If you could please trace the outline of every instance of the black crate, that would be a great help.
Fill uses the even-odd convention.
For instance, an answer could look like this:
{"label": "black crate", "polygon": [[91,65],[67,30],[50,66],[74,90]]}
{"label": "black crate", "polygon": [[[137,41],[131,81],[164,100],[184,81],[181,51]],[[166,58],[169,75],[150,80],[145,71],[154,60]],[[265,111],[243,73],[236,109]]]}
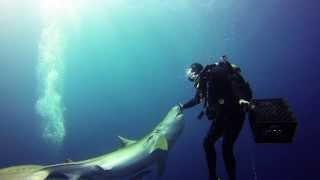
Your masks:
{"label": "black crate", "polygon": [[297,124],[296,118],[285,100],[278,98],[280,99],[261,99],[252,101],[255,107],[251,110],[249,114],[249,118],[254,138],[256,143],[292,143],[294,135],[296,130]]}

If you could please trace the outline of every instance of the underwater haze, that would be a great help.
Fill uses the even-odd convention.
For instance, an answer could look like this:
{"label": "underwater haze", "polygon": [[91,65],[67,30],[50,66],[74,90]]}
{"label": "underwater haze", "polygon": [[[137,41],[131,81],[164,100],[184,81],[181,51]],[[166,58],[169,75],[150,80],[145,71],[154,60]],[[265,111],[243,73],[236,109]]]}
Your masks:
{"label": "underwater haze", "polygon": [[[230,57],[231,62],[239,65],[252,87],[255,98],[274,98],[283,97],[290,103],[299,123],[293,144],[255,144],[247,120],[235,147],[239,180],[257,179],[262,180],[294,180],[319,178],[320,144],[316,138],[320,137],[319,125],[320,89],[319,81],[320,73],[319,69],[320,51],[319,3],[314,0],[270,0],[266,1],[248,0],[58,0],[0,0],[0,164],[0,168],[23,164],[47,164],[60,163],[67,159],[80,160],[91,158],[114,150],[119,147],[118,135],[134,139],[139,139],[151,131],[160,121],[173,105],[190,100],[194,95],[193,85],[185,78],[185,70],[193,61],[207,64],[215,62],[219,56],[226,54]],[[210,125],[209,121],[196,118],[201,109],[201,105],[185,112],[186,127],[169,155],[167,168],[163,179],[172,180],[183,179],[198,180],[207,179],[207,170],[202,141]],[[218,146],[218,171],[222,177],[226,178],[219,140]],[[144,179],[153,179],[151,174]]]}

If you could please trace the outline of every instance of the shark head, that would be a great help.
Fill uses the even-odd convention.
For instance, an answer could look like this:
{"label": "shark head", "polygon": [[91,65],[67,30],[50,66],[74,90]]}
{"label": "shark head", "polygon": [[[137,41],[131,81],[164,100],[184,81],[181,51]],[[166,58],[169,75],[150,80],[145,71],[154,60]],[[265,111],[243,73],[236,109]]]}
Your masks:
{"label": "shark head", "polygon": [[171,123],[176,123],[182,121],[183,117],[183,113],[180,107],[178,106],[174,106],[168,113],[164,119],[162,123],[173,124]]}
{"label": "shark head", "polygon": [[183,131],[184,125],[184,116],[182,111],[180,107],[181,106],[174,106],[169,113],[166,118],[166,120],[167,118],[169,123],[167,125],[167,137],[169,141],[175,141],[181,133]]}
{"label": "shark head", "polygon": [[169,147],[173,144],[181,133],[184,127],[183,113],[180,107],[178,106],[174,106],[167,114],[163,120],[160,123],[154,130],[152,134],[164,137],[168,142]]}
{"label": "shark head", "polygon": [[175,106],[171,109],[172,113],[174,113],[175,120],[180,121],[183,119],[183,114],[182,110],[180,106]]}

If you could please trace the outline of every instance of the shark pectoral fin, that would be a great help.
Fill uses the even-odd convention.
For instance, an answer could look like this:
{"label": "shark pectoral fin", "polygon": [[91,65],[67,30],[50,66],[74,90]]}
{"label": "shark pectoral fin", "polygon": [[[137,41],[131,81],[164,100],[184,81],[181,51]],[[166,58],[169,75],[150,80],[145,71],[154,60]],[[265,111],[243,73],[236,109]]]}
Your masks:
{"label": "shark pectoral fin", "polygon": [[[33,179],[38,180],[39,179],[40,180],[47,179],[49,174],[49,172],[44,170],[45,171],[41,171],[33,173],[31,176],[27,176],[31,178],[29,179]],[[6,179],[5,177],[4,179]]]}
{"label": "shark pectoral fin", "polygon": [[56,172],[52,172],[54,173],[50,173],[47,178],[48,179],[62,179],[75,180],[79,179],[80,175],[76,174],[64,173]]}
{"label": "shark pectoral fin", "polygon": [[156,150],[167,151],[168,151],[168,142],[166,137],[162,135],[160,136],[155,139],[151,148],[149,151],[150,154],[155,152]]}
{"label": "shark pectoral fin", "polygon": [[165,157],[161,158],[159,161],[158,159],[157,166],[157,172],[158,176],[163,176],[164,173],[166,169],[166,163],[167,159],[168,158]]}
{"label": "shark pectoral fin", "polygon": [[123,137],[122,136],[118,136],[119,140],[120,139],[122,147],[125,147],[133,144],[137,142],[135,140],[131,140]]}
{"label": "shark pectoral fin", "polygon": [[130,178],[130,180],[142,180],[143,177],[151,173],[151,171],[149,170],[145,170],[147,171],[143,171],[134,176],[135,177]]}
{"label": "shark pectoral fin", "polygon": [[151,153],[152,153],[157,150],[168,151],[168,142],[166,137],[164,136],[160,136],[156,141],[156,142],[150,152]]}
{"label": "shark pectoral fin", "polygon": [[67,174],[68,180],[79,180],[80,176],[81,175]]}
{"label": "shark pectoral fin", "polygon": [[163,151],[168,151],[168,142],[166,137],[162,136],[161,136],[157,144],[156,149],[165,150]]}

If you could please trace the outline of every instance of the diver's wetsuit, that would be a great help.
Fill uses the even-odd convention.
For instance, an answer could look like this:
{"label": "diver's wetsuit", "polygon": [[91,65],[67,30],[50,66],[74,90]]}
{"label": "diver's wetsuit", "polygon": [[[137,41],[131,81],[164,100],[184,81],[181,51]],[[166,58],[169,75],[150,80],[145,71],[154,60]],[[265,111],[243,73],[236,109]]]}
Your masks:
{"label": "diver's wetsuit", "polygon": [[[250,99],[244,91],[245,87],[250,87],[248,85],[239,73],[230,73],[229,69],[215,65],[208,65],[195,83],[195,87],[197,90],[195,97],[181,107],[184,109],[192,107],[203,101],[207,104],[206,112],[208,119],[214,120],[205,138],[203,143],[206,155],[207,162],[209,170],[209,179],[212,180],[216,179],[216,154],[214,144],[219,138],[223,136],[223,156],[227,172],[230,180],[236,180],[236,162],[233,151],[234,144],[242,128],[245,117],[245,113],[238,103],[239,99]],[[251,96],[251,89],[250,91],[250,96]]]}

